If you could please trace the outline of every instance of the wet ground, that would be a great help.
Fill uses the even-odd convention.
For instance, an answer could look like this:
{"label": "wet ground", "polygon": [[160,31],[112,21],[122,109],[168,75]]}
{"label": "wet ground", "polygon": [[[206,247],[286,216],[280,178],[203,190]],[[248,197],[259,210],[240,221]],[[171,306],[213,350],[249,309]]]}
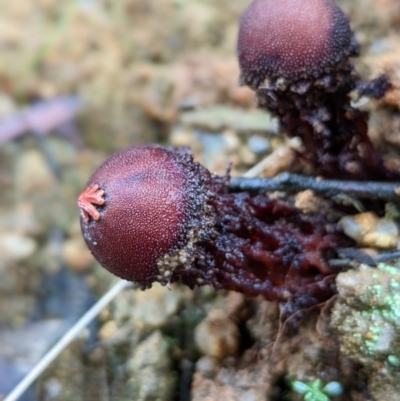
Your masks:
{"label": "wet ground", "polygon": [[[276,121],[254,106],[254,94],[247,88],[238,86],[239,72],[235,53],[238,18],[249,1],[209,0],[78,0],[63,2],[52,0],[0,0],[0,301],[0,394],[7,394],[41,356],[116,280],[94,261],[81,238],[76,200],[94,169],[111,153],[129,145],[152,142],[191,147],[197,160],[214,172],[224,174],[230,162],[233,175],[240,175],[267,157],[258,175],[271,176],[289,169],[301,144],[295,140],[288,141],[279,135]],[[331,400],[366,400],[389,401],[398,399],[400,378],[400,287],[399,259],[377,269],[359,268],[338,280],[339,296],[326,306],[307,311],[306,317],[293,327],[281,321],[278,304],[233,293],[216,292],[207,286],[193,291],[177,286],[170,291],[158,285],[145,292],[130,290],[121,294],[76,341],[61,354],[22,399],[34,401],[101,400],[300,400],[304,397],[290,387],[293,379],[308,385],[321,378],[323,385],[339,381],[345,394]],[[369,101],[361,106],[371,112],[369,133],[391,168],[400,169],[400,2],[396,0],[340,0],[361,45],[361,56],[355,63],[366,79],[386,72],[393,86],[380,102]],[[358,227],[354,240],[371,254],[399,248],[399,206],[387,203],[385,216],[362,214],[349,225]],[[305,208],[321,206],[307,194],[301,194],[296,201]],[[391,245],[381,247],[383,236]]]}

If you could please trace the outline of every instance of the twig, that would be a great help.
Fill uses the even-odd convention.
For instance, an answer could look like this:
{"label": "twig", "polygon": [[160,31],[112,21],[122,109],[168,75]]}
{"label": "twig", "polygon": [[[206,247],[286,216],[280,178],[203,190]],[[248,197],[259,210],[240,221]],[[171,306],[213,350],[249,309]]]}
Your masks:
{"label": "twig", "polygon": [[380,263],[383,263],[393,261],[400,259],[400,252],[399,250],[381,253],[374,256],[371,256],[364,252],[358,249],[353,248],[349,248],[345,249],[341,248],[339,252],[340,259],[330,259],[328,262],[331,267],[336,268],[345,268],[354,265],[354,261],[358,265],[363,264],[368,266],[375,267]]}
{"label": "twig", "polygon": [[377,263],[385,262],[400,259],[400,251],[397,250],[397,251],[388,252],[377,255],[374,258]]}
{"label": "twig", "polygon": [[119,280],[106,294],[75,323],[43,357],[39,362],[4,399],[3,401],[17,401],[19,398],[50,364],[65,348],[70,342],[74,340],[81,331],[98,315],[100,311],[118,295],[122,291],[133,286],[133,283],[122,280]]}
{"label": "twig", "polygon": [[346,194],[355,198],[368,199],[382,199],[396,202],[400,202],[400,183],[351,181],[331,180],[322,180],[290,173],[282,173],[273,178],[258,178],[232,177],[229,185],[231,190],[250,191],[261,191],[265,192],[282,191],[289,193],[294,193],[305,190],[313,190],[316,194],[328,197],[333,197],[342,194]]}
{"label": "twig", "polygon": [[43,135],[48,133],[62,124],[66,122],[70,121],[74,118],[81,107],[81,100],[75,96],[60,96],[47,100],[39,101],[15,113],[9,117],[4,119],[0,119],[0,145],[21,135],[30,130]]}

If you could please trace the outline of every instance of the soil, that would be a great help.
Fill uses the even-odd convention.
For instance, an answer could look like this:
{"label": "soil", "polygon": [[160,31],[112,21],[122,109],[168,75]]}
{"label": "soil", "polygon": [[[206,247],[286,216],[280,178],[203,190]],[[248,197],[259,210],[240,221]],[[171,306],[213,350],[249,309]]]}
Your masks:
{"label": "soil", "polygon": [[[0,394],[6,395],[37,362],[45,351],[117,280],[94,261],[81,238],[76,200],[90,175],[106,157],[118,149],[137,144],[154,142],[165,145],[190,146],[197,160],[218,174],[224,174],[232,162],[232,175],[241,175],[262,160],[264,164],[256,175],[272,176],[292,168],[299,142],[279,135],[276,121],[265,112],[256,109],[252,90],[238,85],[239,72],[235,50],[239,17],[249,0],[77,0],[66,2],[51,0],[0,0],[2,12],[0,18]],[[190,290],[176,285],[169,290],[158,285],[145,292],[130,289],[119,295],[87,330],[62,353],[21,400],[43,401],[204,400],[301,400],[306,398],[291,388],[294,380],[308,385],[318,379],[324,384],[339,382],[344,394],[329,396],[334,401],[360,400],[395,401],[400,395],[400,274],[400,258],[375,270],[353,264],[354,276],[338,279],[339,294],[328,303],[296,314],[283,322],[279,304],[235,293],[217,292],[207,287]],[[341,0],[337,2],[349,16],[362,50],[355,66],[367,80],[385,72],[393,85],[381,101],[362,101],[359,106],[370,112],[369,133],[390,168],[400,170],[400,0]],[[391,220],[391,232],[378,235],[390,235],[390,250],[364,241],[362,222],[358,242],[371,255],[400,248],[399,205],[389,203],[377,209],[359,212],[377,212],[376,222]],[[327,210],[329,203],[306,192],[293,199],[304,210]],[[368,294],[348,289],[349,280],[371,283],[377,293]],[[12,131],[1,122],[13,117],[22,128]],[[42,114],[34,113],[34,103],[45,101]],[[60,115],[49,108],[60,104]],[[66,123],[66,116],[75,115],[73,122]],[[377,334],[376,321],[381,322],[382,330]]]}

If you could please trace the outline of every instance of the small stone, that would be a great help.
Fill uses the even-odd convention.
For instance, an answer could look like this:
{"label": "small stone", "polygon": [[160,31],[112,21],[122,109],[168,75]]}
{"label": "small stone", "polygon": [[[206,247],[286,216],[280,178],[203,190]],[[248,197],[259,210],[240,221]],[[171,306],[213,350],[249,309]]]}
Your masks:
{"label": "small stone", "polygon": [[381,219],[372,212],[367,212],[352,216],[346,216],[341,219],[339,223],[346,235],[355,240],[359,245],[364,246],[375,247],[383,249],[392,249],[397,247],[399,242],[399,229],[394,221],[386,219]]}
{"label": "small stone", "polygon": [[318,204],[318,200],[315,196],[313,192],[314,191],[308,190],[307,190],[299,192],[296,196],[295,201],[295,206],[299,209],[303,211],[305,213],[309,213],[313,212],[317,210]]}
{"label": "small stone", "polygon": [[64,242],[62,251],[64,259],[68,266],[75,271],[80,272],[85,271],[95,260],[80,236],[79,237],[70,239]]}
{"label": "small stone", "polygon": [[366,233],[372,231],[377,224],[378,218],[375,214],[371,212],[363,213],[353,216],[346,216],[342,218],[339,222],[339,227],[340,225],[346,235],[353,239],[358,243],[361,244]]}
{"label": "small stone", "polygon": [[130,375],[127,384],[127,388],[130,395],[129,399],[137,401],[146,401],[150,400],[167,401],[172,399],[172,395],[175,385],[175,376],[171,374],[171,360],[168,351],[168,345],[160,331],[156,331],[138,345],[135,350],[133,357],[127,362],[127,369]]}
{"label": "small stone", "polygon": [[239,331],[237,325],[220,310],[212,310],[209,314],[203,321],[199,323],[195,330],[195,339],[197,346],[203,354],[218,359],[222,359],[236,354],[239,346]]}
{"label": "small stone", "polygon": [[219,106],[215,106],[213,107],[205,108],[183,113],[181,114],[180,119],[183,125],[205,130],[209,132],[218,132],[227,128],[240,132],[266,132],[276,133],[278,130],[278,126],[277,121],[268,114],[263,111],[254,110],[248,111],[233,107]]}
{"label": "small stone", "polygon": [[36,241],[29,237],[25,236],[21,234],[11,233],[0,234],[0,264],[8,262],[15,262],[27,259],[28,258],[33,255],[37,248]]}
{"label": "small stone", "polygon": [[261,154],[269,152],[271,149],[271,144],[269,139],[265,137],[261,136],[253,135],[248,140],[248,146],[251,151],[257,154]]}
{"label": "small stone", "polygon": [[196,366],[196,372],[200,373],[202,376],[207,378],[211,378],[217,373],[219,368],[220,368],[218,361],[214,358],[209,357],[207,356],[203,356],[197,361]]}
{"label": "small stone", "polygon": [[171,362],[168,356],[168,345],[160,331],[156,331],[138,345],[132,358],[128,364],[128,369],[133,372],[139,372],[144,368],[150,366],[156,369],[169,369]]}
{"label": "small stone", "polygon": [[355,296],[355,289],[360,285],[367,282],[371,284],[372,280],[370,279],[368,275],[364,275],[361,273],[357,274],[339,274],[336,279],[336,282],[340,296],[345,299],[349,299]]}
{"label": "small stone", "polygon": [[118,326],[114,320],[109,320],[111,321],[106,322],[101,328],[98,335],[100,340],[103,341],[107,341],[113,338],[118,330]]}
{"label": "small stone", "polygon": [[244,294],[237,292],[233,291],[229,291],[225,299],[225,305],[223,308],[226,313],[226,315],[230,317],[235,316],[240,316],[240,313],[244,311],[245,310],[245,306],[246,298]]}
{"label": "small stone", "polygon": [[184,299],[188,295],[188,290],[173,286],[171,291],[157,283],[154,283],[152,288],[145,291],[136,291],[133,302],[132,318],[135,328],[143,331],[152,330],[166,326],[171,318],[178,313],[180,307]]}
{"label": "small stone", "polygon": [[393,221],[389,220],[380,219],[375,227],[374,231],[365,235],[364,240],[365,245],[378,248],[385,249],[392,249],[397,247],[399,240],[399,230],[397,225]]}
{"label": "small stone", "polygon": [[246,369],[233,370],[224,368],[220,369],[215,378],[211,379],[203,376],[197,372],[193,375],[191,401],[204,401],[206,400],[213,401],[217,400],[222,401],[250,401],[267,400],[271,399],[271,394],[269,391],[268,385],[264,386],[262,382],[263,373],[260,367],[255,364]]}

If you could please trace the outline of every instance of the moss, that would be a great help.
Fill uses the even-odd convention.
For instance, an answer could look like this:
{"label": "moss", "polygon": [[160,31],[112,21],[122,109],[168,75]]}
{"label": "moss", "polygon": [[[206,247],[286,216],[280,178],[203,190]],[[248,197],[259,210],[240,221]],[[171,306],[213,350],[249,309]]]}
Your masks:
{"label": "moss", "polygon": [[339,275],[337,281],[339,297],[333,310],[332,323],[337,330],[340,336],[342,351],[349,355],[361,359],[368,364],[376,360],[386,361],[390,354],[395,358],[400,357],[400,351],[396,345],[400,342],[400,270],[393,266],[381,264],[375,269],[362,265],[359,271],[350,271]]}
{"label": "moss", "polygon": [[375,400],[397,400],[397,395],[400,391],[400,269],[390,265],[380,264],[376,269],[362,265],[358,271],[350,271],[340,274],[337,278],[337,286],[339,295],[332,311],[331,323],[338,333],[341,351],[346,355],[363,364],[369,373],[368,389]]}

